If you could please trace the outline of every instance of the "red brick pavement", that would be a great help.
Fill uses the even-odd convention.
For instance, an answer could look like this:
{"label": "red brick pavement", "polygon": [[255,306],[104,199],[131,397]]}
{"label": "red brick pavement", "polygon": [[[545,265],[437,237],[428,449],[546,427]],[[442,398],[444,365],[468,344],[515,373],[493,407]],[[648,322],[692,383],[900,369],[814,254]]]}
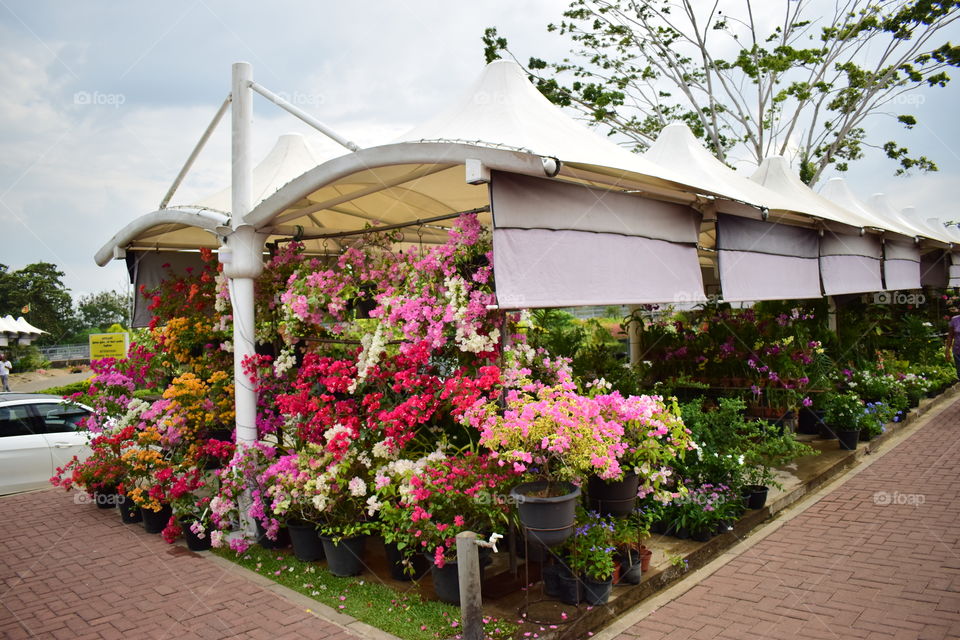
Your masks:
{"label": "red brick pavement", "polygon": [[835,639],[960,639],[960,403],[955,402],[883,457],[681,596],[618,635],[618,640],[792,638]]}
{"label": "red brick pavement", "polygon": [[349,640],[356,637],[339,626],[315,616],[284,598],[182,547],[167,545],[159,536],[145,533],[141,526],[122,524],[115,509],[101,510],[91,505],[73,505],[73,497],[57,489],[0,498],[0,638],[175,638],[236,638]]}

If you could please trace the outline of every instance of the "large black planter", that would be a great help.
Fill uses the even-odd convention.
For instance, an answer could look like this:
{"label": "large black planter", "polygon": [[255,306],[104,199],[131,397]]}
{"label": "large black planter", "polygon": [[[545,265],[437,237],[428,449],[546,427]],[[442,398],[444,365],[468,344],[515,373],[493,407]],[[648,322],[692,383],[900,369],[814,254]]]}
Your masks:
{"label": "large black planter", "polygon": [[623,480],[608,481],[595,476],[589,477],[587,490],[589,501],[590,509],[604,516],[619,516],[631,514],[635,507],[639,486],[639,476],[633,472],[625,473]]}
{"label": "large black planter", "polygon": [[859,439],[860,431],[859,429],[857,430],[841,430],[837,431],[837,436],[839,441],[840,449],[845,450],[856,450]]}
{"label": "large black planter", "polygon": [[[385,554],[387,559],[391,577],[395,580],[404,581],[417,580],[424,576],[430,569],[430,564],[423,555],[415,553],[406,557],[403,552],[397,548],[396,543],[384,543]],[[412,574],[407,572],[408,565],[412,570]]]}
{"label": "large black planter", "polygon": [[315,525],[311,523],[288,523],[288,529],[295,557],[299,560],[305,562],[321,561],[324,557],[324,547]]}
{"label": "large black planter", "polygon": [[345,577],[359,575],[365,566],[362,559],[366,541],[366,536],[360,536],[352,538],[345,538],[335,542],[331,537],[321,536],[329,570],[334,576]]}
{"label": "large black planter", "polygon": [[818,435],[820,432],[820,425],[823,421],[824,416],[824,412],[819,410],[815,410],[808,407],[803,407],[799,410],[797,431],[799,434],[812,435]]}
{"label": "large black planter", "polygon": [[189,519],[186,520],[180,520],[179,524],[183,532],[184,537],[188,547],[192,551],[208,551],[211,547],[210,532],[208,527],[202,538],[192,531],[190,527],[195,520]]}
{"label": "large black planter", "polygon": [[743,490],[743,494],[746,499],[746,506],[750,509],[760,509],[764,507],[768,493],[768,487],[760,485],[746,485]]}
{"label": "large black planter", "polygon": [[608,603],[612,588],[612,578],[602,581],[596,581],[585,577],[582,584],[583,599],[590,605],[594,606]]}
{"label": "large black planter", "polygon": [[458,564],[455,562],[446,562],[442,568],[431,563],[430,570],[436,595],[443,602],[456,605],[460,605],[460,597]]}
{"label": "large black planter", "polygon": [[164,505],[159,512],[141,507],[141,513],[145,531],[148,533],[155,534],[161,533],[166,526],[172,514],[170,505]]}
{"label": "large black planter", "polygon": [[119,510],[122,522],[125,523],[138,523],[142,521],[142,514],[138,505],[128,496],[122,495],[119,502]]}
{"label": "large black planter", "polygon": [[561,569],[558,574],[557,580],[558,598],[561,602],[570,605],[577,605],[583,598],[583,582],[564,565],[560,565]]}
{"label": "large black planter", "polygon": [[[510,495],[518,504],[520,519],[530,540],[538,542],[548,547],[559,545],[573,533],[574,527],[576,505],[581,493],[580,488],[570,483],[549,483],[545,481],[520,484],[511,490]],[[532,494],[545,491],[550,485],[563,487],[564,495],[549,497],[540,497]]]}
{"label": "large black planter", "polygon": [[257,535],[257,541],[260,547],[266,549],[279,549],[288,547],[291,543],[289,529],[285,526],[279,527],[277,533],[276,540],[270,539],[266,534],[266,530],[259,520],[255,520]]}

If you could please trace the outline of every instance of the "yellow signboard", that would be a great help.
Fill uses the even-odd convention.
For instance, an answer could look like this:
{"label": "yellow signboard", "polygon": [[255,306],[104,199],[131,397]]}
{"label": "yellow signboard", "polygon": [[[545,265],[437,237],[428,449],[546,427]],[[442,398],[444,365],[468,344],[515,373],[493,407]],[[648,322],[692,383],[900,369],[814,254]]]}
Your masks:
{"label": "yellow signboard", "polygon": [[93,334],[89,335],[90,359],[96,359],[108,357],[122,358],[126,357],[129,341],[129,334],[125,333],[113,333]]}

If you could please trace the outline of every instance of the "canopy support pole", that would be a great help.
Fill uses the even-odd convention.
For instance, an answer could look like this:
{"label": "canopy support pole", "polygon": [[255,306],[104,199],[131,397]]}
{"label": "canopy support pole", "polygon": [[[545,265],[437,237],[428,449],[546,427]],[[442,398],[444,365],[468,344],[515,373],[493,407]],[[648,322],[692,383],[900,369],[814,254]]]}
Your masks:
{"label": "canopy support pole", "polygon": [[185,163],[176,177],[173,183],[165,195],[158,208],[162,210],[166,208],[175,193],[202,150],[224,115],[231,101],[231,95],[228,95],[220,107],[204,132]]}
{"label": "canopy support pole", "polygon": [[[232,184],[231,229],[222,239],[220,254],[224,274],[229,280],[233,317],[233,336],[236,442],[239,448],[258,442],[256,421],[257,399],[256,390],[244,371],[244,361],[255,355],[255,314],[254,281],[263,271],[263,252],[266,235],[259,233],[244,220],[252,208],[252,89],[252,69],[250,63],[238,62],[232,66],[231,142]],[[248,513],[250,494],[245,492],[240,501],[241,526],[246,537],[255,537],[255,524]]]}
{"label": "canopy support pole", "polygon": [[627,325],[629,340],[629,361],[631,365],[637,365],[641,359],[641,347],[640,336],[641,326],[638,312],[642,307],[639,305],[628,305],[628,321]]}

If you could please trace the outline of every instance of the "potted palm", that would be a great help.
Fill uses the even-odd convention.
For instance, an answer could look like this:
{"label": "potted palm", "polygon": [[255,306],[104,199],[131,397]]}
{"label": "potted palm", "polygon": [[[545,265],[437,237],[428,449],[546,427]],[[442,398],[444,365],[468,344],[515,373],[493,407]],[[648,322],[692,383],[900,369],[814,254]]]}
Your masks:
{"label": "potted palm", "polygon": [[834,431],[838,438],[841,450],[856,450],[862,422],[865,415],[865,405],[862,399],[853,391],[844,392],[830,392],[824,400],[825,421]]}

